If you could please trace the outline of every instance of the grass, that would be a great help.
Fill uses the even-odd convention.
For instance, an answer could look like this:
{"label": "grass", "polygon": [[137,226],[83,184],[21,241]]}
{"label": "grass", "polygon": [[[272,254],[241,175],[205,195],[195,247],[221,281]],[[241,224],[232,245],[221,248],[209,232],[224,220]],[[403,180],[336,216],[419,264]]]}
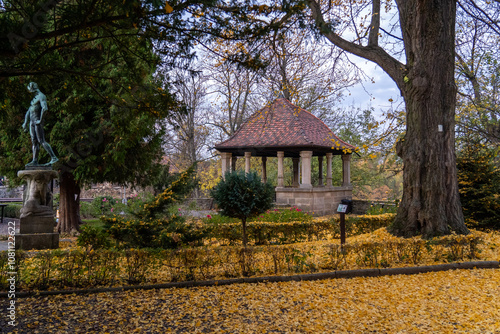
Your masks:
{"label": "grass", "polygon": [[103,228],[104,224],[99,218],[91,218],[87,219],[82,219],[83,224],[92,225],[99,228]]}

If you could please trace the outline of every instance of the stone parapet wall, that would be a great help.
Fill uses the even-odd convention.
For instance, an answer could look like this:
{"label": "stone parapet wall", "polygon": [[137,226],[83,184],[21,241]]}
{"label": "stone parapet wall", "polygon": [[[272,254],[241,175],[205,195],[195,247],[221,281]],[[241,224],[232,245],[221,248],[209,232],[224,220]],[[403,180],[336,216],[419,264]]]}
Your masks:
{"label": "stone parapet wall", "polygon": [[276,203],[279,205],[295,206],[316,216],[335,214],[339,203],[343,199],[352,199],[352,186],[347,186],[343,187],[317,187],[306,189],[308,188],[288,188],[282,187],[276,188]]}

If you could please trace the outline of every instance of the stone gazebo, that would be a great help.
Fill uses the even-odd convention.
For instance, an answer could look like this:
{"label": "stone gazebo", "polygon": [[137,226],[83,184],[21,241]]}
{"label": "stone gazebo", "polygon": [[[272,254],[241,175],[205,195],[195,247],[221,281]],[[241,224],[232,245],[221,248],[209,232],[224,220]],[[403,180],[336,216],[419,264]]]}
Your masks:
{"label": "stone gazebo", "polygon": [[[222,176],[230,169],[234,170],[237,156],[245,156],[245,171],[250,172],[250,158],[254,156],[262,158],[262,168],[263,182],[267,180],[266,165],[267,157],[278,157],[278,175],[276,191],[276,203],[298,207],[306,211],[313,212],[317,215],[334,214],[341,199],[352,199],[352,187],[350,181],[350,159],[355,147],[341,140],[319,119],[307,111],[292,104],[284,98],[278,98],[274,102],[255,113],[245,122],[235,134],[215,147],[221,154],[222,162]],[[342,185],[333,187],[332,182],[332,160],[335,155],[341,155],[343,170]],[[291,158],[293,162],[293,181],[291,187],[285,187],[284,176],[284,158]],[[311,179],[311,166],[313,157],[317,157],[319,164],[318,184],[313,186]],[[324,160],[326,160],[326,185],[323,179]]]}

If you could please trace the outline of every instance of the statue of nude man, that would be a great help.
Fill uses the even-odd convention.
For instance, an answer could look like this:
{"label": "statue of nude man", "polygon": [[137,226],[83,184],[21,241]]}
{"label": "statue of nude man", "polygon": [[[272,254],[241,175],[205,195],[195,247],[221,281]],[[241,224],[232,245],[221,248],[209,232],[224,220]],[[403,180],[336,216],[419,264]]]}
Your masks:
{"label": "statue of nude man", "polygon": [[[29,130],[33,147],[33,161],[25,165],[28,166],[50,166],[59,160],[55,155],[50,145],[45,140],[43,126],[43,114],[48,110],[46,96],[39,90],[38,85],[34,82],[30,82],[27,87],[29,92],[34,93],[35,95],[31,102],[31,106],[26,113],[24,122],[22,126],[25,131],[28,132],[28,122],[29,124]],[[46,164],[40,165],[38,161],[40,145],[47,151],[51,158],[50,162]]]}

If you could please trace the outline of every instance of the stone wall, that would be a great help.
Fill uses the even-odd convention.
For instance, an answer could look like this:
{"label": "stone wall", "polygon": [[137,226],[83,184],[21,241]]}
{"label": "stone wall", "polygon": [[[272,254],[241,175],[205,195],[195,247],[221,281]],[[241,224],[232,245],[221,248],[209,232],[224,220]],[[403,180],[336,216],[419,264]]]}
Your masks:
{"label": "stone wall", "polygon": [[0,186],[0,198],[22,198],[23,191],[23,187],[11,188],[10,188],[6,186]]}
{"label": "stone wall", "polygon": [[[81,198],[93,198],[101,196],[111,196],[116,199],[123,198],[124,194],[123,186],[118,185],[107,182],[104,183],[93,185],[89,188],[81,190]],[[136,195],[140,192],[146,191],[143,189],[134,189],[130,187],[125,187],[125,197],[129,198]]]}
{"label": "stone wall", "polygon": [[197,210],[210,210],[214,209],[215,203],[214,205],[214,200],[211,198],[188,198],[183,204],[183,206],[189,207],[190,206],[195,206],[196,211]]}
{"label": "stone wall", "polygon": [[347,186],[345,187],[329,187],[301,188],[276,188],[276,203],[279,205],[295,206],[316,216],[335,214],[339,203],[343,199],[352,199],[352,186]]}

